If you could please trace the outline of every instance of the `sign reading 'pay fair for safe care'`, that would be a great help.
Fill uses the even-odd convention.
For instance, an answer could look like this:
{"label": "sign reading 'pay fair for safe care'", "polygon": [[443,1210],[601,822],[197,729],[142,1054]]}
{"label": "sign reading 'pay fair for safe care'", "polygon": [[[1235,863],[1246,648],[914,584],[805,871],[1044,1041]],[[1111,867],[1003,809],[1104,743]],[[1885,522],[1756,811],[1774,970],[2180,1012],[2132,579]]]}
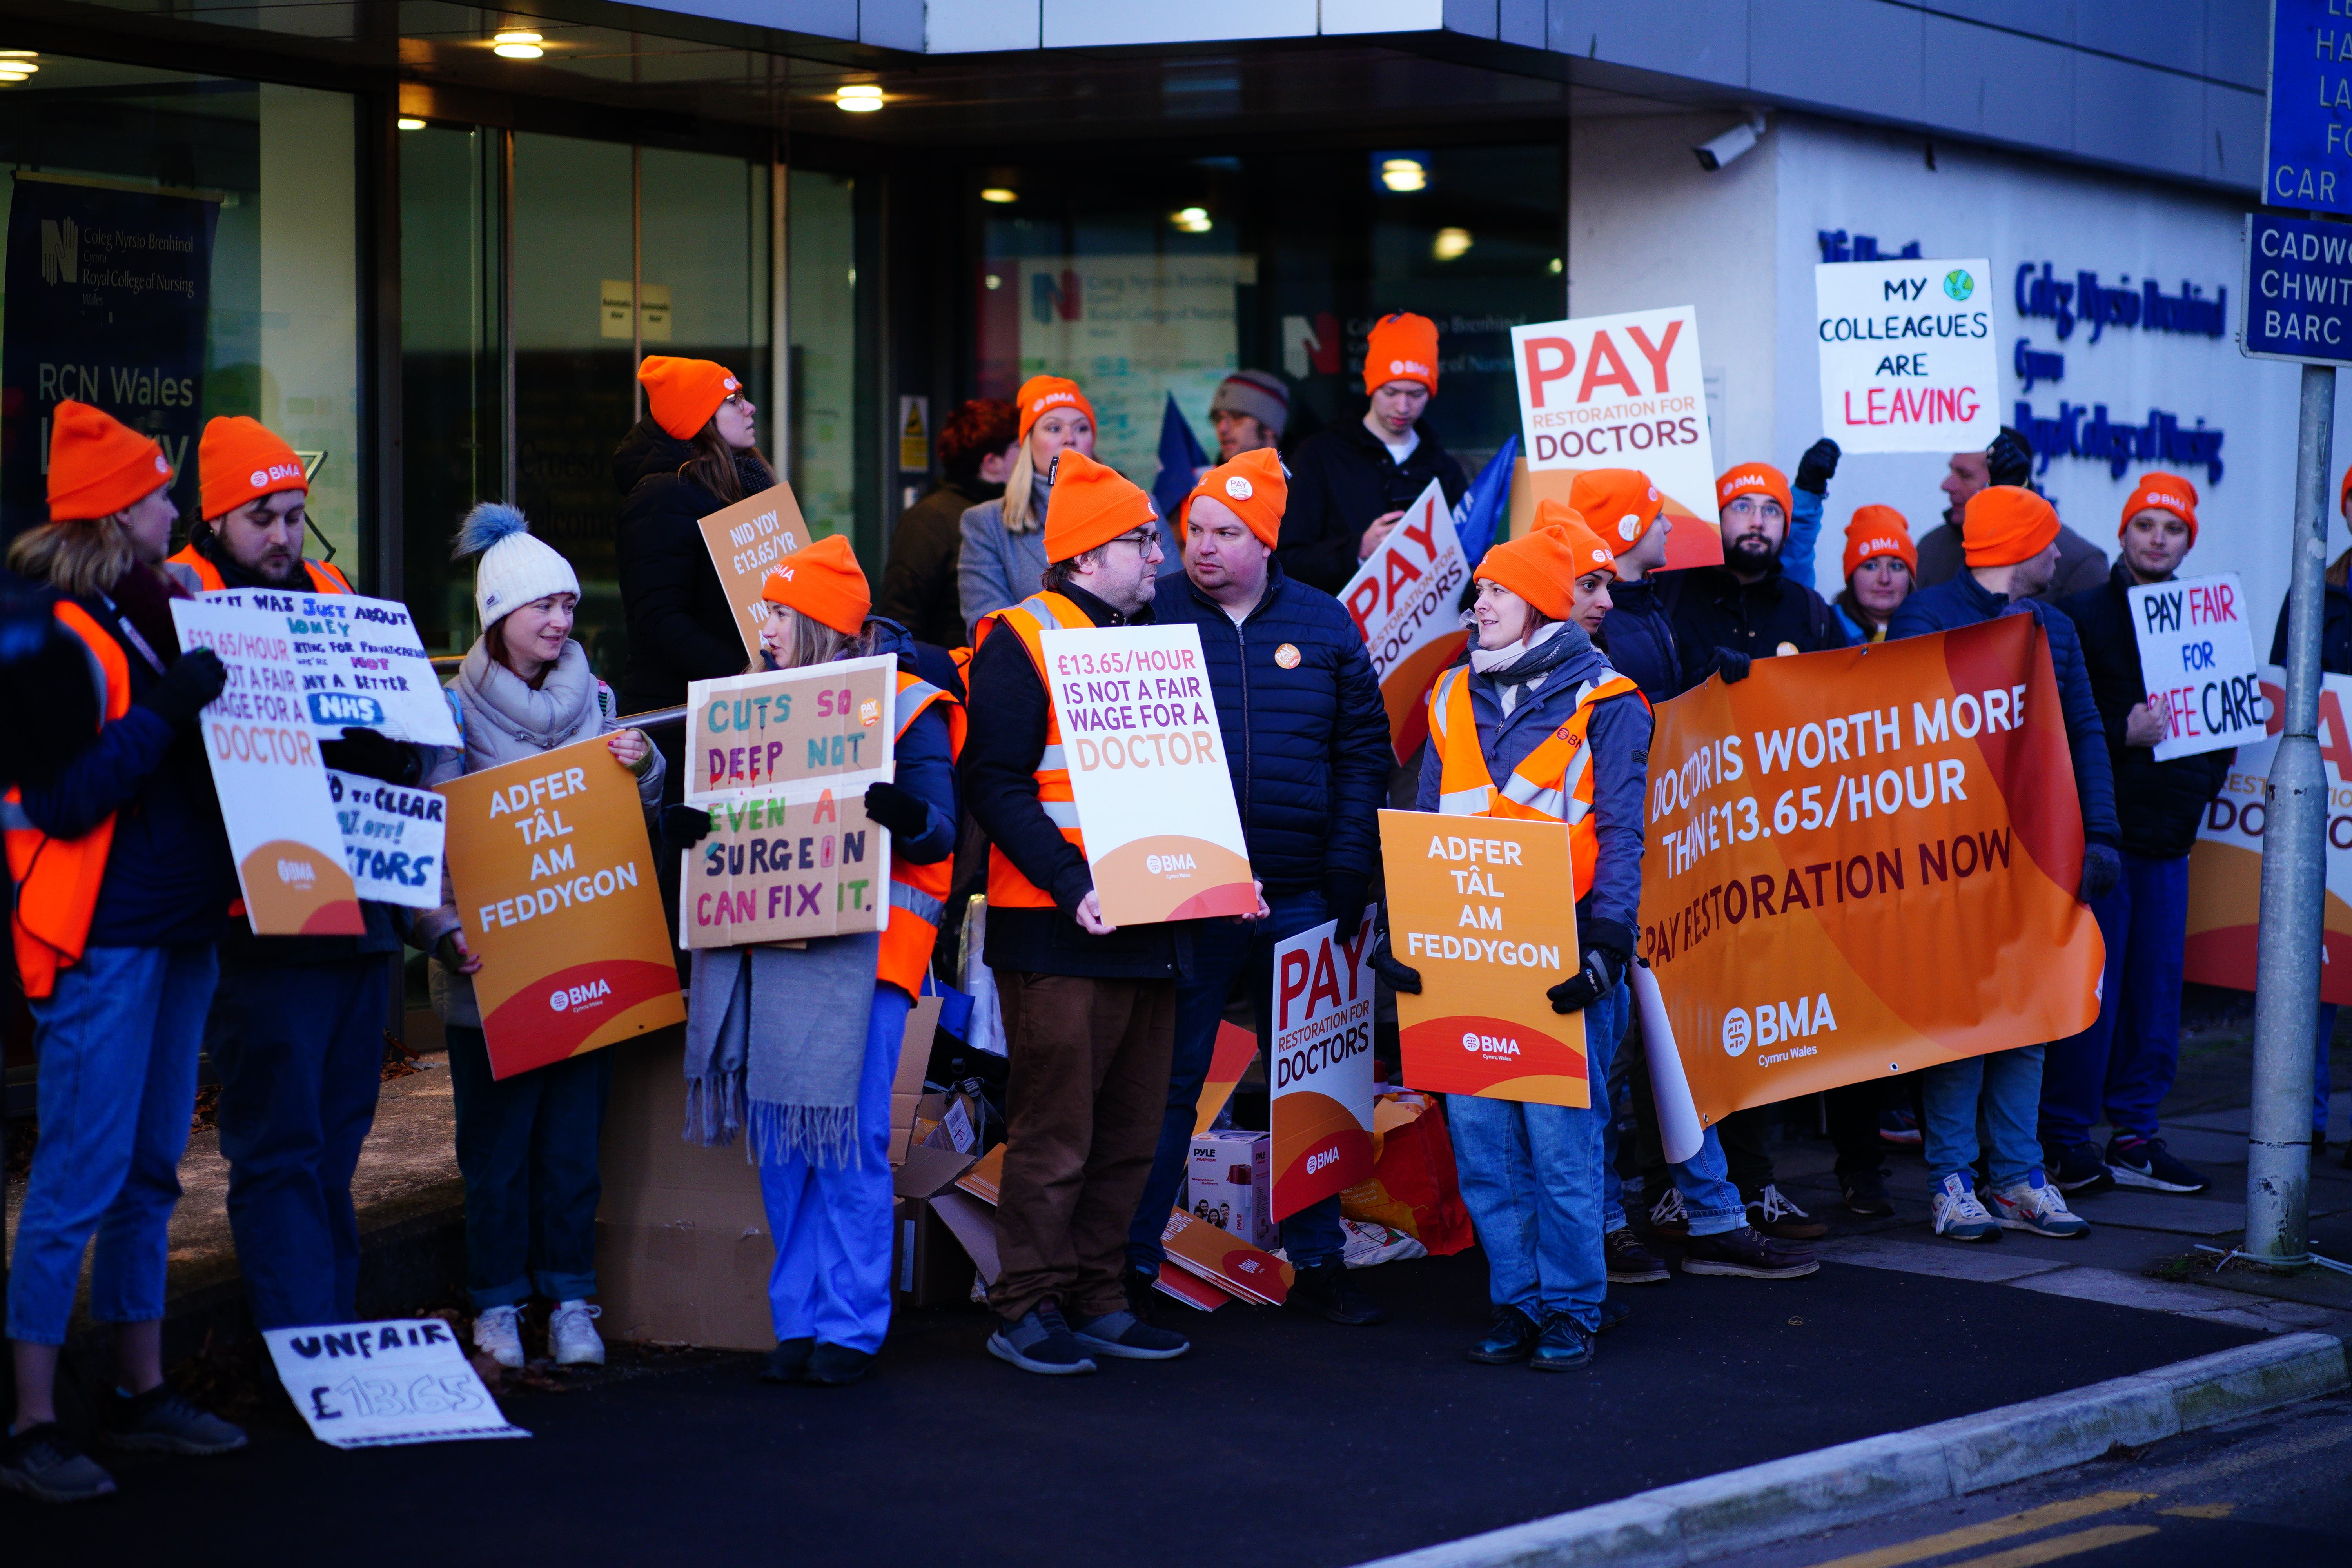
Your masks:
{"label": "sign reading 'pay fair for safe care'", "polygon": [[461,742],[448,703],[406,606],[397,602],[352,595],[243,589],[204,595],[203,600],[261,611],[278,618],[301,670],[301,700],[307,719],[318,739],[339,740],[345,727],[371,728],[394,739],[425,744],[456,746]]}
{"label": "sign reading 'pay fair for safe care'", "polygon": [[1410,762],[1427,734],[1427,693],[1438,672],[1451,662],[1467,639],[1456,607],[1469,569],[1440,485],[1433,480],[1348,584],[1340,597],[1365,642],[1381,688],[1395,755],[1401,766]]}
{"label": "sign reading 'pay fair for safe care'", "polygon": [[1817,333],[1824,433],[1848,452],[1948,451],[1986,447],[1998,434],[1999,365],[1992,326],[1989,263],[1983,259],[1913,259],[1816,265]]}
{"label": "sign reading 'pay fair for safe care'", "polygon": [[1271,1217],[1277,1221],[1372,1176],[1373,1054],[1372,919],[1368,910],[1343,938],[1335,921],[1276,942],[1273,954],[1272,1037],[1269,1057],[1272,1152]]}
{"label": "sign reading 'pay fair for safe care'", "polygon": [[1564,823],[1384,810],[1380,815],[1394,954],[1423,977],[1420,994],[1398,994],[1404,1079],[1413,1089],[1576,1107],[1591,1105],[1582,1014],[1554,1014],[1545,993],[1580,966],[1568,826]]}
{"label": "sign reading 'pay fair for safe care'", "polygon": [[447,862],[467,942],[482,962],[474,986],[494,1077],[502,1079],[683,1020],[684,1012],[636,780],[599,736],[439,785],[448,803]]}
{"label": "sign reading 'pay fair for safe care'", "polygon": [[1040,637],[1074,800],[1104,921],[1125,925],[1254,913],[1256,896],[1197,629],[1190,625],[1045,630]]}
{"label": "sign reading 'pay fair for safe care'", "polygon": [[839,795],[826,787],[807,799],[758,796],[710,805],[711,830],[703,842],[686,853],[680,899],[680,944],[688,950],[812,939],[884,929],[888,920],[889,835],[866,819],[863,788]]}
{"label": "sign reading 'pay fair for safe care'", "polygon": [[802,548],[811,539],[790,486],[782,483],[698,520],[700,531],[729,604],[733,606],[735,625],[749,657],[756,658],[761,651],[759,635],[766,615],[762,595],[765,580],[782,557]]}
{"label": "sign reading 'pay fair for safe care'", "polygon": [[686,801],[697,805],[790,792],[812,785],[845,792],[891,779],[898,666],[894,658],[876,656],[812,667],[691,682],[688,712]]}
{"label": "sign reading 'pay fair for safe care'", "polygon": [[2239,578],[2234,573],[2128,587],[2126,595],[2137,638],[2145,689],[2151,703],[2162,700],[2169,710],[2166,735],[2153,749],[2158,762],[2261,742],[2264,737],[2267,713]]}
{"label": "sign reading 'pay fair for safe care'", "polygon": [[226,685],[202,714],[201,731],[251,928],[258,935],[362,935],[364,923],[317,742],[301,704],[303,675],[280,615],[209,601],[173,599],[171,609],[184,648],[211,647],[226,668]]}
{"label": "sign reading 'pay fair for safe care'", "polygon": [[450,1325],[437,1318],[268,1330],[263,1334],[282,1384],[318,1439],[341,1448],[354,1448],[460,1439],[528,1437],[530,1432],[508,1423],[467,1359]]}

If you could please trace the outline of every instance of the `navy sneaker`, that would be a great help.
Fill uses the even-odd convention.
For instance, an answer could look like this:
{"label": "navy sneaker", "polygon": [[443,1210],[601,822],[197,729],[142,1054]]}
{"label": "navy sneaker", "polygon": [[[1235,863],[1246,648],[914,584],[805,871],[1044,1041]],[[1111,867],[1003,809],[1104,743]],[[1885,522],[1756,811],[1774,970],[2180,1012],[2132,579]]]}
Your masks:
{"label": "navy sneaker", "polygon": [[814,1338],[799,1337],[779,1341],[769,1355],[760,1375],[760,1381],[773,1384],[793,1384],[806,1380],[814,1345]]}
{"label": "navy sneaker", "polygon": [[1531,1370],[1552,1372],[1578,1370],[1589,1365],[1593,1358],[1596,1334],[1567,1313],[1548,1313],[1528,1363]]}
{"label": "navy sneaker", "polygon": [[1870,1217],[1891,1216],[1895,1212],[1887,1193],[1882,1173],[1874,1170],[1854,1172],[1840,1178],[1843,1205],[1851,1214]]}
{"label": "navy sneaker", "polygon": [[1881,1142],[1889,1146],[1909,1150],[1919,1150],[1923,1145],[1923,1133],[1909,1106],[1887,1109],[1882,1112],[1879,1121],[1878,1133]]}
{"label": "navy sneaker", "polygon": [[2143,1140],[2116,1136],[2108,1145],[2105,1161],[2117,1184],[2174,1194],[2193,1194],[2207,1190],[2212,1184],[2207,1176],[2169,1155],[2161,1138]]}
{"label": "navy sneaker", "polygon": [[1075,1342],[1087,1352],[1123,1359],[1168,1360],[1184,1355],[1192,1347],[1189,1339],[1180,1332],[1143,1322],[1130,1312],[1122,1310],[1081,1321],[1071,1330]]}
{"label": "navy sneaker", "polygon": [[812,1384],[823,1386],[845,1386],[860,1381],[866,1373],[875,1359],[872,1353],[827,1342],[820,1342],[814,1347],[805,1373],[805,1381]]}
{"label": "navy sneaker", "polygon": [[37,1423],[19,1434],[0,1434],[0,1486],[47,1502],[89,1501],[116,1492],[115,1484],[105,1469],[81,1453],[57,1422]]}
{"label": "navy sneaker", "polygon": [[2047,1178],[2063,1193],[2084,1194],[2108,1189],[2116,1185],[2119,1176],[2100,1155],[2095,1144],[2082,1143],[2044,1151]]}
{"label": "navy sneaker", "polygon": [[1487,1335],[1468,1352],[1468,1359],[1482,1365],[1507,1365],[1528,1361],[1541,1331],[1538,1324],[1518,1308],[1507,1305],[1496,1308]]}
{"label": "navy sneaker", "polygon": [[1064,1319],[1055,1302],[1047,1300],[1015,1322],[1001,1323],[986,1343],[989,1353],[1022,1370],[1042,1375],[1071,1375],[1095,1373],[1097,1369]]}
{"label": "navy sneaker", "polygon": [[164,1384],[135,1396],[114,1394],[110,1400],[100,1440],[110,1448],[201,1456],[224,1454],[244,1448],[247,1440],[244,1430],[200,1408]]}

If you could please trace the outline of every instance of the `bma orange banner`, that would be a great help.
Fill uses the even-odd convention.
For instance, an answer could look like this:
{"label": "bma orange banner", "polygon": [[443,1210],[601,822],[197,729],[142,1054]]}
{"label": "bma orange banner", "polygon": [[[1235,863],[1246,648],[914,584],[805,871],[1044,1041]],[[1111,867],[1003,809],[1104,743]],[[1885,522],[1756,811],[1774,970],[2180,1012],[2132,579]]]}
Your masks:
{"label": "bma orange banner", "polygon": [[2021,614],[1955,631],[1855,648],[1756,661],[1748,679],[1728,687],[1717,679],[1657,709],[1646,811],[1643,947],[1662,989],[1699,1117],[1710,1125],[1732,1110],[2079,1032],[2096,1016],[2104,946],[2090,910],[2076,900],[2084,840],[2046,633]]}

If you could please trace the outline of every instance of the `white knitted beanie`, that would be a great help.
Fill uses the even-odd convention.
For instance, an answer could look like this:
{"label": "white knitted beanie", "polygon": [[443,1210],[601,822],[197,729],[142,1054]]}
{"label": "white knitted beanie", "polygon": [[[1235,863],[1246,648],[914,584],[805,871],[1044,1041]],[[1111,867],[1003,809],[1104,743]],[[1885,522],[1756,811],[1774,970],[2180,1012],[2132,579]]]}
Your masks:
{"label": "white knitted beanie", "polygon": [[477,505],[466,518],[457,535],[454,557],[478,555],[476,596],[478,619],[486,629],[517,607],[558,592],[580,595],[580,584],[572,564],[559,552],[530,533],[528,521],[518,509],[502,503],[486,502]]}

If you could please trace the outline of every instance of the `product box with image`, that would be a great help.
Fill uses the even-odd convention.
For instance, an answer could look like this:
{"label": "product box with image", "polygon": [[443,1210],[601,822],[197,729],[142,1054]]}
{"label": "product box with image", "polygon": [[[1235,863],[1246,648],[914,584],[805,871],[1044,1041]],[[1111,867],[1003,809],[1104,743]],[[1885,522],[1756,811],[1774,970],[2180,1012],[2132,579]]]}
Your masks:
{"label": "product box with image", "polygon": [[1276,1228],[1270,1220],[1271,1142],[1267,1132],[1228,1130],[1198,1132],[1192,1139],[1184,1206],[1189,1213],[1254,1246],[1269,1248],[1276,1245]]}

